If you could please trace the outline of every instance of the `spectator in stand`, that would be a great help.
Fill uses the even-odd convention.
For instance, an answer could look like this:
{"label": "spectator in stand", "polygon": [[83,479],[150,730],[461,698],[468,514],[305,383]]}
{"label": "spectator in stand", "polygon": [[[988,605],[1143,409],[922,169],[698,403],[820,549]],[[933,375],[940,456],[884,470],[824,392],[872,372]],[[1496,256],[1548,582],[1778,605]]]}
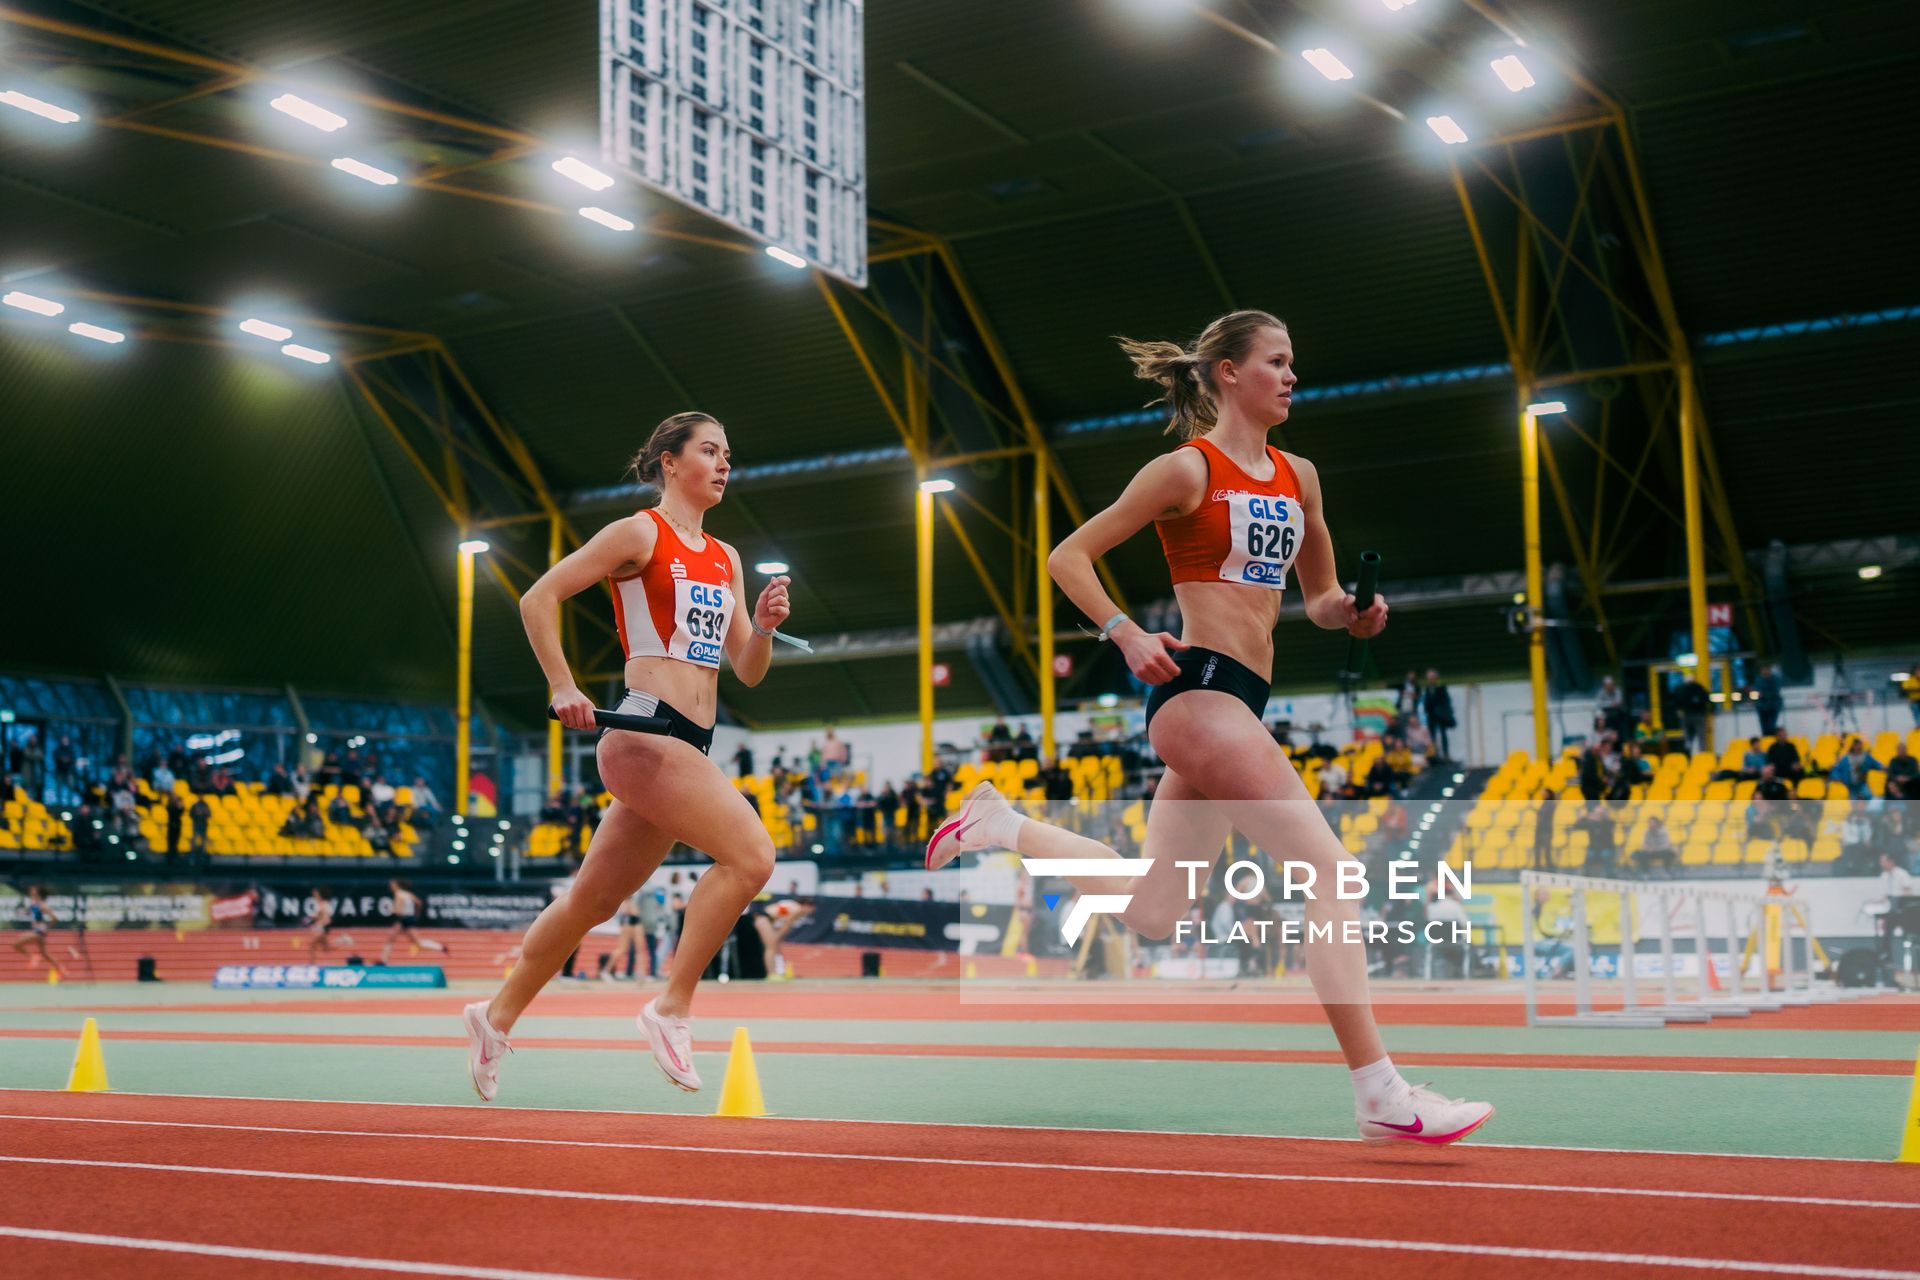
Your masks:
{"label": "spectator in stand", "polygon": [[1038,780],[1043,789],[1048,806],[1049,820],[1057,825],[1068,820],[1074,795],[1073,781],[1070,773],[1057,758],[1041,771]]}
{"label": "spectator in stand", "polygon": [[163,756],[154,765],[150,774],[151,786],[156,793],[163,796],[172,791],[176,780],[175,775],[167,766]]}
{"label": "spectator in stand", "polygon": [[1920,777],[1920,762],[1903,743],[1889,760],[1886,767],[1887,779],[1886,793],[1889,799],[1912,799],[1917,798],[1914,788],[1915,780]]}
{"label": "spectator in stand", "polygon": [[1624,708],[1624,698],[1614,677],[1609,675],[1603,678],[1595,696],[1595,714],[1597,720],[1611,724],[1613,717]]}
{"label": "spectator in stand", "polygon": [[1013,750],[1013,759],[1018,760],[1038,760],[1038,747],[1029,727],[1023,721],[1014,739]]}
{"label": "spectator in stand", "polygon": [[1838,782],[1847,787],[1849,794],[1856,799],[1863,800],[1872,797],[1867,776],[1872,771],[1886,772],[1886,766],[1867,752],[1863,741],[1855,737],[1849,744],[1846,754],[1837,759],[1827,775],[1830,781]]}
{"label": "spectator in stand", "polygon": [[1553,851],[1554,839],[1554,799],[1552,791],[1544,788],[1536,794],[1537,806],[1535,813],[1533,849],[1533,867],[1537,870],[1554,870],[1556,864]]}
{"label": "spectator in stand", "polygon": [[1797,782],[1804,777],[1804,767],[1798,749],[1790,738],[1779,735],[1767,750],[1766,759],[1775,777],[1790,782]]}
{"label": "spectator in stand", "polygon": [[1319,797],[1324,802],[1334,801],[1348,798],[1351,782],[1348,771],[1338,756],[1325,762],[1319,773],[1320,785]]}
{"label": "spectator in stand", "polygon": [[835,726],[827,725],[825,732],[825,737],[820,749],[822,767],[825,769],[828,777],[839,777],[848,772],[850,761],[850,746],[845,740],[838,738]]}
{"label": "spectator in stand", "polygon": [[1003,715],[996,714],[994,721],[987,732],[984,759],[989,762],[996,762],[1009,758],[1011,753],[1012,733]]}
{"label": "spectator in stand", "polygon": [[1617,835],[1613,817],[1604,802],[1590,804],[1576,824],[1588,833],[1586,868],[1590,874],[1611,875],[1617,868]]}
{"label": "spectator in stand", "polygon": [[882,818],[882,828],[886,839],[892,841],[899,830],[900,819],[901,795],[894,783],[889,780],[875,800]]}
{"label": "spectator in stand", "polygon": [[[74,792],[76,787],[77,756],[69,736],[63,734],[57,742],[53,755],[53,769],[55,783],[63,794]],[[22,780],[28,791],[30,798],[38,800],[44,798],[24,776]]]}
{"label": "spectator in stand", "polygon": [[1878,832],[1869,813],[1867,801],[1856,799],[1850,805],[1840,830],[1841,852],[1834,866],[1835,873],[1842,875],[1870,875],[1879,855]]}
{"label": "spectator in stand", "polygon": [[166,821],[165,857],[170,864],[180,851],[180,843],[187,810],[185,799],[176,793],[169,791],[165,799]]}
{"label": "spectator in stand", "polygon": [[328,821],[338,825],[354,825],[356,820],[351,807],[343,792],[336,792],[328,804],[326,815]]}
{"label": "spectator in stand", "polygon": [[1910,712],[1916,728],[1920,728],[1920,662],[1911,664],[1907,675],[1901,684],[1901,690],[1908,701]]}
{"label": "spectator in stand", "polygon": [[211,809],[203,795],[197,795],[188,813],[192,832],[190,849],[194,865],[203,865],[208,853],[208,834],[211,817]]}
{"label": "spectator in stand", "polygon": [[1742,780],[1757,780],[1768,758],[1760,737],[1750,739],[1747,750],[1743,753],[1741,770],[1739,776]]}
{"label": "spectator in stand", "polygon": [[430,827],[436,824],[441,811],[441,807],[436,795],[424,777],[416,776],[410,789],[412,796],[412,811],[411,820],[417,825]]}
{"label": "spectator in stand", "polygon": [[1886,806],[1880,814],[1877,825],[1877,846],[1883,854],[1891,854],[1903,865],[1910,865],[1913,848],[1913,834],[1909,821],[1910,809],[1904,804],[1893,804]]}
{"label": "spectator in stand", "polygon": [[1759,720],[1761,738],[1773,737],[1777,735],[1784,702],[1784,681],[1778,664],[1769,663],[1763,669],[1755,685],[1755,705]]}
{"label": "spectator in stand", "polygon": [[1642,874],[1650,873],[1656,864],[1671,877],[1673,873],[1677,859],[1671,835],[1660,816],[1650,817],[1639,848],[1633,855],[1633,861]]}
{"label": "spectator in stand", "polygon": [[[1398,794],[1412,778],[1414,766],[1413,754],[1404,738],[1390,735],[1385,741],[1382,757],[1390,769],[1394,787],[1394,794]],[[1415,722],[1412,727],[1419,730],[1419,723]]]}
{"label": "spectator in stand", "polygon": [[1402,728],[1418,719],[1421,710],[1422,692],[1416,673],[1410,669],[1406,674],[1397,692],[1395,710],[1395,720]]}
{"label": "spectator in stand", "polygon": [[1394,774],[1394,769],[1384,753],[1375,759],[1366,777],[1364,787],[1367,797],[1393,796],[1397,794],[1397,785]]}
{"label": "spectator in stand", "polygon": [[754,756],[749,742],[743,739],[732,758],[736,768],[737,778],[744,779],[751,777],[754,771]]}
{"label": "spectator in stand", "polygon": [[45,789],[45,753],[37,731],[27,730],[20,749],[20,766],[18,770],[30,795],[37,799],[43,798]]}
{"label": "spectator in stand", "polygon": [[1792,814],[1792,790],[1774,771],[1774,766],[1770,763],[1763,768],[1747,810],[1748,839],[1780,839]]}
{"label": "spectator in stand", "polygon": [[293,794],[293,780],[282,762],[275,765],[264,784],[263,793],[268,796],[287,796]]}
{"label": "spectator in stand", "polygon": [[187,778],[190,771],[190,758],[183,744],[177,743],[166,752],[166,766],[177,779]]}
{"label": "spectator in stand", "polygon": [[1707,690],[1697,679],[1690,677],[1680,683],[1672,695],[1672,704],[1689,752],[1699,751],[1711,709],[1711,698]]}
{"label": "spectator in stand", "polygon": [[382,775],[375,775],[369,787],[370,808],[375,809],[392,804],[395,798],[396,790]]}
{"label": "spectator in stand", "polygon": [[1606,798],[1612,801],[1630,801],[1634,798],[1633,787],[1652,782],[1653,772],[1642,756],[1639,745],[1633,741],[1621,745]]}
{"label": "spectator in stand", "polygon": [[1426,685],[1423,697],[1426,728],[1432,739],[1434,758],[1440,761],[1451,761],[1450,730],[1457,724],[1450,689],[1441,681],[1438,670],[1430,668],[1426,674]]}
{"label": "spectator in stand", "polygon": [[237,788],[232,774],[224,765],[213,770],[209,776],[207,790],[213,794],[230,797],[237,795]]}
{"label": "spectator in stand", "polygon": [[1590,804],[1598,801],[1606,794],[1608,779],[1605,763],[1605,753],[1612,745],[1608,736],[1603,734],[1587,745],[1580,757],[1578,767],[1578,782],[1584,800]]}
{"label": "spectator in stand", "polygon": [[901,805],[904,812],[904,829],[908,840],[918,839],[921,829],[921,818],[925,801],[923,792],[924,780],[921,775],[915,774],[902,786]]}

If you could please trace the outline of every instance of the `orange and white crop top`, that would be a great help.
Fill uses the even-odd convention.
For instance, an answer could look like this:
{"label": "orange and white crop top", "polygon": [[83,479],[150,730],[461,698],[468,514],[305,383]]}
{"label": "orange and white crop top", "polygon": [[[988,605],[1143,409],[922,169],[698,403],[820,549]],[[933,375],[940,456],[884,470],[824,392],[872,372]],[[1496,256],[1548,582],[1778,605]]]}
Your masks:
{"label": "orange and white crop top", "polygon": [[1305,514],[1298,477],[1279,449],[1266,446],[1275,471],[1268,481],[1253,479],[1204,436],[1179,446],[1197,449],[1207,461],[1206,495],[1191,514],[1155,522],[1173,581],[1222,581],[1282,590],[1305,535]]}
{"label": "orange and white crop top", "polygon": [[732,565],[726,545],[709,533],[702,548],[692,549],[655,509],[646,509],[638,514],[653,519],[659,533],[650,562],[635,574],[611,578],[617,628],[627,659],[644,656],[665,657],[717,670],[736,601],[731,588]]}

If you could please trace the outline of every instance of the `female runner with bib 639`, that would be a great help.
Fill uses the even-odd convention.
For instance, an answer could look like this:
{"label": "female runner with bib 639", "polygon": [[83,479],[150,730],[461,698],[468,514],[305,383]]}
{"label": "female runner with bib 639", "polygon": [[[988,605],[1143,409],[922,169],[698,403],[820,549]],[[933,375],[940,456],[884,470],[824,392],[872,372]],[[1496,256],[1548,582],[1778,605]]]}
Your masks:
{"label": "female runner with bib 639", "polygon": [[525,594],[520,605],[532,647],[552,688],[554,713],[569,728],[592,729],[595,707],[576,686],[559,639],[558,605],[564,600],[609,580],[626,661],[622,713],[665,720],[664,734],[606,729],[596,750],[600,777],[613,796],[569,891],[545,909],[524,937],[523,953],[495,998],[466,1007],[472,1081],[481,1098],[492,1101],[498,1089],[498,1064],[516,1020],[592,928],[619,912],[679,841],[714,858],[690,897],[666,990],[642,1009],[637,1020],[664,1075],[684,1091],[701,1088],[691,1051],[690,1007],[699,978],[774,868],[773,842],[749,803],[710,758],[722,652],[743,684],[757,685],[770,667],[773,631],[789,615],[788,577],[771,577],[748,616],[735,610],[734,586],[745,576],[736,550],[701,530],[703,517],[723,496],[730,469],[725,430],[710,415],[683,412],[661,422],[631,466],[640,481],[660,486],[659,505],[612,523],[545,573]]}
{"label": "female runner with bib 639", "polygon": [[[1145,465],[1115,502],[1067,537],[1050,555],[1049,569],[1063,592],[1121,648],[1132,672],[1153,687],[1144,706],[1149,738],[1167,768],[1149,808],[1145,849],[1154,864],[1142,878],[1069,877],[1082,893],[1132,895],[1121,920],[1146,937],[1165,938],[1190,907],[1186,870],[1175,862],[1217,858],[1233,828],[1275,858],[1309,863],[1318,887],[1306,903],[1308,974],[1351,1070],[1359,1132],[1369,1142],[1449,1143],[1475,1130],[1493,1114],[1489,1104],[1454,1100],[1403,1081],[1387,1056],[1369,1002],[1365,946],[1344,932],[1358,917],[1357,902],[1336,898],[1337,864],[1349,856],[1260,719],[1271,691],[1274,630],[1289,569],[1297,571],[1306,614],[1316,625],[1366,639],[1381,634],[1389,613],[1383,597],[1363,613],[1338,581],[1315,468],[1267,443],[1268,431],[1288,419],[1296,378],[1290,333],[1273,315],[1247,309],[1215,319],[1189,349],[1167,342],[1121,341],[1139,377],[1160,384],[1181,446]],[[1106,845],[1017,814],[990,784],[981,784],[929,845],[928,866],[939,867],[961,852],[998,847],[1041,859],[1116,857]],[[1100,584],[1092,562],[1149,524],[1155,524],[1167,557],[1184,636],[1148,633],[1121,613]],[[1332,933],[1313,941],[1316,922]]]}

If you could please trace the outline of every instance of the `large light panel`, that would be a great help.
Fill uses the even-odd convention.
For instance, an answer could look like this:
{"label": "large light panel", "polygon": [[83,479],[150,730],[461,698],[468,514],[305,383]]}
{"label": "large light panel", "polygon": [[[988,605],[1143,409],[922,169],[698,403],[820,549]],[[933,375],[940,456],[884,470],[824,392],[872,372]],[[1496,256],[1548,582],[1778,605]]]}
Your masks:
{"label": "large light panel", "polygon": [[858,286],[867,283],[867,207],[864,132],[863,0],[602,0],[600,76],[603,159],[622,173]]}

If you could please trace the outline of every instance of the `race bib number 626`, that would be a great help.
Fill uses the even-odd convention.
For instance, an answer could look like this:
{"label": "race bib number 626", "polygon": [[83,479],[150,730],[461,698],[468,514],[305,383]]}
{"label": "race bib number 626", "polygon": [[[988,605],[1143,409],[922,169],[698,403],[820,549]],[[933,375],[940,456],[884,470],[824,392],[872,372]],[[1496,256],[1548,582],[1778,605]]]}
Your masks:
{"label": "race bib number 626", "polygon": [[1297,555],[1304,532],[1303,509],[1289,498],[1241,493],[1229,496],[1230,547],[1219,574],[1226,581],[1284,589],[1287,572]]}

